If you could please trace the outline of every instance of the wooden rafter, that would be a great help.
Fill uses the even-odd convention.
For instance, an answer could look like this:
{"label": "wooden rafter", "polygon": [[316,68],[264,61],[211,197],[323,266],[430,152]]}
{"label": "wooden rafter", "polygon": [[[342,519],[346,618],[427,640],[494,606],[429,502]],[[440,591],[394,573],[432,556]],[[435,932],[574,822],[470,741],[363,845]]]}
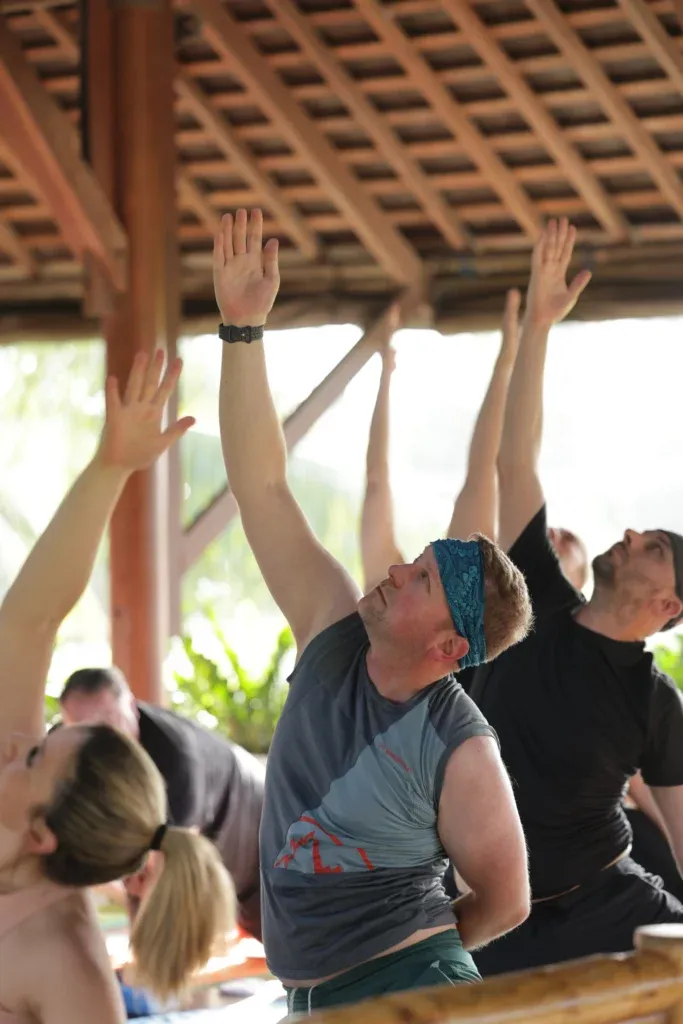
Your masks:
{"label": "wooden rafter", "polygon": [[677,42],[671,37],[649,5],[642,0],[617,0],[620,6],[641,37],[648,45],[676,88],[683,94],[683,54]]}
{"label": "wooden rafter", "polygon": [[208,230],[211,234],[215,234],[219,227],[221,219],[219,214],[209,202],[206,196],[187,173],[181,169],[176,176],[178,191],[181,201],[194,212],[200,221]]}
{"label": "wooden rafter", "polygon": [[645,165],[667,201],[678,214],[683,218],[683,186],[677,172],[598,62],[573,28],[567,24],[554,0],[526,0],[526,4],[557,47],[571,63],[576,74],[590,87],[603,108],[629,144]]}
{"label": "wooden rafter", "polygon": [[476,248],[476,243],[468,229],[430,181],[417,162],[413,160],[393,130],[381,117],[328,47],[323,44],[308,20],[291,0],[266,0],[273,12],[302,50],[309,57],[337,95],[372,139],[405,184],[411,190],[447,241],[455,248]]}
{"label": "wooden rafter", "polygon": [[490,69],[566,174],[569,180],[613,240],[629,237],[630,229],[628,222],[582,156],[566,138],[552,117],[467,0],[441,0],[442,7],[459,27],[470,44]]}
{"label": "wooden rafter", "polygon": [[[357,343],[283,423],[283,431],[287,448],[290,452],[307,434],[324,413],[341,395],[346,387],[365,365],[372,356],[386,341],[387,329],[395,317],[395,303],[391,302],[371,324]],[[183,572],[189,569],[206,547],[223,531],[238,512],[236,501],[227,486],[213,500],[210,504],[185,531],[181,560]],[[399,304],[398,314],[399,320],[406,317],[414,306],[415,298],[414,294],[407,294]]]}
{"label": "wooden rafter", "polygon": [[36,262],[18,233],[7,221],[4,216],[0,216],[0,249],[12,258],[17,266],[25,276],[33,276],[37,273],[38,267]]}
{"label": "wooden rafter", "polygon": [[80,49],[77,41],[69,29],[64,25],[59,16],[46,7],[37,6],[34,10],[34,16],[36,20],[50,35],[58,44],[62,50],[71,60],[78,61],[80,57]]}
{"label": "wooden rafter", "polygon": [[291,98],[280,79],[269,67],[250,37],[218,0],[191,0],[190,6],[203,19],[205,36],[216,51],[234,67],[282,133],[305,158],[307,164],[318,178],[332,200],[345,214],[352,228],[378,261],[394,279],[402,284],[413,284],[423,273],[422,263],[412,247],[387,219],[374,201],[367,196],[351,173],[338,159],[335,151],[295,100]]}
{"label": "wooden rafter", "polygon": [[115,287],[122,290],[125,285],[126,234],[91,171],[81,159],[72,127],[44,89],[35,72],[25,59],[19,41],[4,22],[0,20],[0,106],[2,110],[1,129],[5,144],[12,148],[20,164],[37,183],[63,233],[68,245],[81,257],[90,252],[105,269]]}
{"label": "wooden rafter", "polygon": [[514,176],[483,135],[472,123],[467,113],[434,73],[417,49],[376,0],[353,0],[355,5],[376,33],[386,44],[392,53],[422,90],[447,127],[455,132],[467,148],[472,161],[477,165],[492,189],[499,195],[522,228],[534,240],[541,229],[541,220],[535,207]]}
{"label": "wooden rafter", "polygon": [[284,230],[306,258],[314,259],[318,249],[316,237],[306,225],[303,219],[282,195],[267,175],[261,171],[246,145],[235,137],[224,117],[212,107],[209,99],[185,71],[180,69],[176,79],[176,89],[199,123],[205,127],[219,148],[228,158],[238,172],[258,191],[263,203],[277,219]]}

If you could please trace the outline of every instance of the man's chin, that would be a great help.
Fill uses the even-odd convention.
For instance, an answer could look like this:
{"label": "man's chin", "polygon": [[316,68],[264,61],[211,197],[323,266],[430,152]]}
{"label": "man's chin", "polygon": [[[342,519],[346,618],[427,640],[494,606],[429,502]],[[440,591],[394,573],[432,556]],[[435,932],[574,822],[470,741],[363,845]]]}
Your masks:
{"label": "man's chin", "polygon": [[615,580],[614,565],[609,554],[605,553],[595,558],[592,565],[594,577],[596,584],[602,584],[606,586],[613,586]]}

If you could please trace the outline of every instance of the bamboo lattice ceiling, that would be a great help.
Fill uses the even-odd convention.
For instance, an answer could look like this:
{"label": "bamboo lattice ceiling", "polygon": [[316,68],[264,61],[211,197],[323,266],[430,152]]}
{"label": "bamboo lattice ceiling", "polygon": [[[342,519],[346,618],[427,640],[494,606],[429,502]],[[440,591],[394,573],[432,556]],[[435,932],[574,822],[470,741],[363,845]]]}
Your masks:
{"label": "bamboo lattice ceiling", "polygon": [[[580,258],[594,268],[595,279],[582,310],[585,316],[636,308],[674,308],[683,294],[683,43],[677,0],[266,0],[184,0],[178,10],[176,103],[179,225],[184,294],[189,309],[211,308],[211,237],[221,213],[241,205],[265,207],[267,231],[281,238],[286,317],[292,322],[366,316],[394,292],[423,278],[437,326],[446,326],[459,316],[497,309],[506,286],[524,283],[530,246],[545,217],[566,214],[579,226]],[[0,143],[0,305],[81,298],[83,270],[39,190]],[[66,115],[76,135],[80,130],[81,93],[78,4],[4,2],[0,9],[52,99]]]}

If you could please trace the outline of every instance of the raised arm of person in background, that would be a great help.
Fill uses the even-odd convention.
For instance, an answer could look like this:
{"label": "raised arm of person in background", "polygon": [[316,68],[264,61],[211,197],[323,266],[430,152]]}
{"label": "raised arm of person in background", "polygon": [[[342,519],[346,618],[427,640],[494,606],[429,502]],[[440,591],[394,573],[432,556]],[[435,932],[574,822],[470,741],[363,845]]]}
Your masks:
{"label": "raised arm of person in background", "polygon": [[[391,380],[395,367],[395,353],[388,340],[381,352],[382,368],[376,401],[370,426],[366,462],[366,486],[361,515],[360,541],[364,578],[364,592],[368,593],[387,576],[387,567],[404,561],[396,540],[389,467],[390,399]],[[390,326],[391,334],[396,330],[398,311]]]}
{"label": "raised arm of person in background", "polygon": [[76,481],[28,557],[0,607],[0,699],[3,733],[43,734],[44,728],[44,687],[58,628],[86,589],[102,537],[126,481],[134,471],[148,467],[195,422],[189,416],[162,431],[164,407],[176,385],[182,367],[179,359],[170,365],[160,385],[164,354],[159,351],[151,361],[145,354],[137,355],[122,400],[116,379],[109,377],[106,387],[106,420],[100,444],[93,459]]}
{"label": "raised arm of person in background", "polygon": [[[355,610],[361,592],[346,572],[315,538],[288,485],[285,442],[268,383],[263,341],[249,343],[224,343],[223,350],[219,411],[222,447],[230,487],[239,507],[245,532],[270,592],[291,626],[300,653],[317,633]],[[279,281],[277,240],[271,240],[262,248],[262,211],[253,210],[248,224],[246,210],[239,210],[234,218],[227,214],[215,239],[213,268],[216,297],[224,325],[263,326],[277,296]]]}
{"label": "raised arm of person in background", "polygon": [[477,419],[470,444],[466,479],[455,503],[447,537],[455,539],[466,539],[475,533],[480,533],[496,541],[498,532],[498,492],[497,461],[501,440],[507,395],[518,346],[520,294],[516,288],[507,293],[503,320],[501,345],[490,382]]}
{"label": "raised arm of person in background", "polygon": [[551,219],[533,250],[531,275],[517,356],[510,382],[498,460],[499,500],[499,543],[504,550],[509,550],[525,528],[544,505],[544,496],[538,473],[542,436],[543,410],[543,383],[548,337],[551,328],[567,316],[590,280],[590,271],[580,271],[568,286],[566,278],[577,234],[564,217],[560,222]]}

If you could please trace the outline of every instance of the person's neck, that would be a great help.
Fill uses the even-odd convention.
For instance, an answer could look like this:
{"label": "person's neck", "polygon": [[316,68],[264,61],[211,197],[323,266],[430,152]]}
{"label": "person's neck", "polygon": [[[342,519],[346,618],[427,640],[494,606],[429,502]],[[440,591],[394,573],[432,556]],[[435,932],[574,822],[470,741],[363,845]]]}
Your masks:
{"label": "person's neck", "polygon": [[0,894],[7,894],[28,888],[44,880],[45,876],[39,858],[33,857],[24,857],[20,860],[4,867],[0,867]]}
{"label": "person's neck", "polygon": [[366,662],[369,676],[376,689],[383,697],[396,702],[407,702],[440,677],[434,678],[434,670],[404,658],[397,658],[371,645],[367,653]]}
{"label": "person's neck", "polygon": [[637,635],[632,622],[626,622],[620,618],[619,611],[602,600],[599,595],[594,594],[592,598],[578,610],[574,619],[581,625],[594,632],[614,640],[624,642],[642,642],[642,636]]}

